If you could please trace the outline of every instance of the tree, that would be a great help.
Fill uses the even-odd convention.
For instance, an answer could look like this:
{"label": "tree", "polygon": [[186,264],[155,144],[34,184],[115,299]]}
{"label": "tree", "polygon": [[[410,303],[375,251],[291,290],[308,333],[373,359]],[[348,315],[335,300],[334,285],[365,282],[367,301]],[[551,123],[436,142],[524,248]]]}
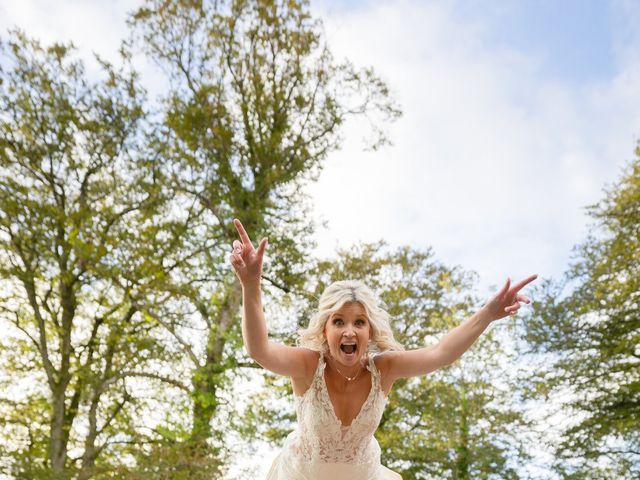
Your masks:
{"label": "tree", "polygon": [[[305,277],[305,262],[313,226],[305,216],[307,202],[302,186],[315,178],[327,153],[340,145],[340,125],[351,116],[381,115],[391,121],[400,114],[374,72],[335,62],[323,44],[320,24],[309,16],[307,2],[230,2],[148,1],[130,20],[148,54],[166,71],[171,87],[150,118],[125,46],[121,69],[98,59],[107,77],[101,82],[87,82],[81,62],[71,60],[71,46],[44,47],[20,34],[8,44],[9,69],[3,73],[0,154],[2,163],[0,219],[0,271],[3,279],[2,320],[11,323],[19,336],[3,336],[2,371],[13,375],[0,379],[9,391],[0,404],[4,412],[2,428],[24,445],[7,452],[13,459],[6,469],[21,478],[50,477],[106,478],[115,474],[132,478],[209,478],[222,472],[225,459],[229,407],[224,395],[243,367],[256,367],[242,356],[238,321],[240,290],[227,266],[228,249],[235,236],[230,219],[239,215],[250,229],[271,236],[272,261],[266,271],[267,281],[281,291],[300,288]],[[17,373],[33,382],[34,391],[15,390]],[[374,119],[374,148],[387,141]],[[50,424],[23,419],[50,415]],[[160,390],[156,381],[172,388]]]}
{"label": "tree", "polygon": [[12,324],[14,336],[2,336],[2,368],[12,376],[4,379],[1,427],[19,446],[10,452],[14,460],[7,468],[16,478],[90,478],[100,455],[109,450],[121,434],[130,430],[135,399],[130,390],[130,379],[136,377],[153,377],[150,359],[162,360],[161,344],[150,333],[150,323],[138,313],[134,294],[144,280],[146,242],[150,234],[147,225],[157,203],[149,169],[135,157],[144,118],[144,96],[123,50],[123,67],[117,68],[98,58],[104,79],[90,83],[86,78],[83,63],[73,59],[73,46],[56,44],[46,48],[17,31],[2,46],[5,61],[0,86],[0,277],[3,281],[0,302],[0,320]]}
{"label": "tree", "polygon": [[[520,478],[516,469],[529,459],[522,440],[518,435],[527,424],[513,403],[513,386],[501,381],[505,356],[493,333],[494,327],[480,338],[470,351],[451,366],[426,376],[396,382],[392,390],[376,436],[381,446],[384,463],[401,473],[404,479],[456,478]],[[426,341],[432,343],[466,318],[478,302],[471,293],[475,276],[458,268],[450,268],[437,261],[431,249],[417,250],[406,247],[391,250],[382,243],[360,245],[340,251],[336,260],[322,261],[315,267],[308,294],[301,305],[293,305],[300,313],[298,327],[305,327],[323,289],[335,280],[352,278],[362,280],[378,293],[392,317],[392,326],[396,337],[407,349],[424,347]],[[259,392],[247,412],[246,434],[281,445],[284,436],[290,431],[294,417],[290,410],[285,414],[271,411],[274,403],[267,393]],[[269,376],[268,388],[275,388],[280,396],[292,395],[288,380]],[[281,329],[283,337],[293,341],[296,331]],[[267,425],[254,427],[257,422],[272,419]]]}
{"label": "tree", "polygon": [[[187,439],[194,450],[224,457],[226,417],[223,395],[239,367],[250,366],[242,356],[238,317],[241,290],[227,264],[229,248],[236,235],[230,220],[240,217],[248,230],[270,238],[270,262],[265,271],[265,280],[282,291],[298,289],[303,284],[313,225],[308,218],[303,186],[316,177],[327,154],[340,145],[339,128],[350,116],[380,115],[391,121],[400,114],[388,95],[386,85],[370,70],[356,70],[349,62],[337,64],[324,44],[320,22],[311,18],[305,1],[222,1],[208,2],[151,0],[145,3],[130,19],[142,49],[160,66],[171,85],[160,106],[161,121],[153,141],[155,156],[162,159],[160,172],[176,206],[191,205],[196,209],[200,227],[189,230],[194,248],[193,263],[173,271],[166,286],[145,301],[145,313],[167,329],[191,363],[192,407],[191,431]],[[372,146],[376,147],[387,141],[383,133],[378,130]],[[175,315],[176,302],[192,315]]]}
{"label": "tree", "polygon": [[603,200],[587,208],[593,222],[586,240],[576,247],[572,264],[561,280],[548,280],[537,292],[538,300],[530,317],[525,319],[521,331],[524,342],[522,353],[526,360],[539,365],[539,370],[529,377],[529,397],[539,401],[553,400],[557,408],[550,409],[550,415],[561,415],[569,419],[569,425],[559,431],[560,441],[553,445],[556,458],[554,469],[565,479],[636,478],[640,473],[640,359],[640,309],[640,147],[634,159],[617,183],[607,188]]}

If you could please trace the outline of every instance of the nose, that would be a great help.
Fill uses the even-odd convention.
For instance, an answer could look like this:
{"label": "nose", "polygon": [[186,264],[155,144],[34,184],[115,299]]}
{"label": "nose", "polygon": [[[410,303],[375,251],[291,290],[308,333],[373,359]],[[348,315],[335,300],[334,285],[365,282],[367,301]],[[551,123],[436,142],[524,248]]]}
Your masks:
{"label": "nose", "polygon": [[354,329],[353,325],[349,324],[345,327],[345,330],[343,334],[343,335],[349,337],[355,336]]}

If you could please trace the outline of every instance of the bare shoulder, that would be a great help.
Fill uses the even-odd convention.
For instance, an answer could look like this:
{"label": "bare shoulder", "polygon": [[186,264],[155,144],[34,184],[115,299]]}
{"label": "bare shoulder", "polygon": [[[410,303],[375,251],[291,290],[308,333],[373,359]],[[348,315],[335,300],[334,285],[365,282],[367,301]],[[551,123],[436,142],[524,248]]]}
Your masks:
{"label": "bare shoulder", "polygon": [[321,353],[320,352],[302,347],[296,347],[300,349],[300,354],[305,366],[302,370],[302,375],[295,376],[291,374],[291,380],[293,391],[296,396],[302,396],[311,386],[320,358]]}
{"label": "bare shoulder", "polygon": [[388,372],[391,360],[391,357],[393,353],[392,351],[387,351],[374,355],[373,358],[376,368],[382,375]]}
{"label": "bare shoulder", "polygon": [[374,363],[376,368],[380,374],[381,387],[385,395],[389,395],[391,389],[396,379],[391,377],[390,372],[391,365],[392,363],[393,351],[387,351],[376,355],[373,358]]}
{"label": "bare shoulder", "polygon": [[300,351],[300,356],[305,365],[304,372],[304,377],[306,378],[313,377],[317,368],[321,353],[315,350],[310,349],[305,347],[297,347]]}

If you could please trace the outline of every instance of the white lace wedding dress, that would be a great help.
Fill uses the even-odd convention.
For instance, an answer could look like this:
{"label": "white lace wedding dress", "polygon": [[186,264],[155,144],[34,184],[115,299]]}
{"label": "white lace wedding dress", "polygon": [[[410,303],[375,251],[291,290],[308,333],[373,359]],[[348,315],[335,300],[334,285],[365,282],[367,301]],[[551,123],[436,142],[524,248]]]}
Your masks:
{"label": "white lace wedding dress", "polygon": [[267,476],[267,480],[401,480],[401,476],[380,464],[380,447],[373,435],[379,424],[387,399],[380,385],[380,375],[375,365],[373,357],[369,358],[367,369],[371,372],[371,390],[360,411],[350,426],[343,426],[333,408],[324,378],[324,371],[326,364],[321,354],[318,363],[311,386],[302,396],[294,396],[298,422],[298,428],[287,437],[283,450],[275,459]]}

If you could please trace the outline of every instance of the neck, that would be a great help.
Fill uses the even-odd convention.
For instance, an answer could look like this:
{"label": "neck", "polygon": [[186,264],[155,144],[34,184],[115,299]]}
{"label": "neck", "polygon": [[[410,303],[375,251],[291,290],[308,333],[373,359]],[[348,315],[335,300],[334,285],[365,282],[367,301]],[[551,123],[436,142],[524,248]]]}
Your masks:
{"label": "neck", "polygon": [[352,382],[356,380],[359,376],[364,367],[360,360],[357,365],[353,367],[340,366],[336,360],[329,356],[331,368],[336,371],[337,375],[347,384]]}

